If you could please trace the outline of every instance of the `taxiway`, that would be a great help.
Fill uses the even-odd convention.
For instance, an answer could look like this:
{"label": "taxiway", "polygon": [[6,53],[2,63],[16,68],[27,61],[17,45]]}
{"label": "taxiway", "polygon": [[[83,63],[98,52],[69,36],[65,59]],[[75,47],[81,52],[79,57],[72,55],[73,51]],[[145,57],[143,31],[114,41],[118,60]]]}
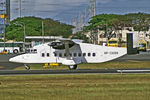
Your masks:
{"label": "taxiway", "polygon": [[72,74],[137,74],[135,73],[139,74],[139,73],[143,74],[147,73],[145,74],[150,74],[150,69],[91,69],[93,70],[89,69],[84,69],[86,70],[6,70],[0,71],[0,75],[43,75],[47,74],[52,75],[52,74],[57,75],[63,74],[63,75],[67,74],[65,75]]}

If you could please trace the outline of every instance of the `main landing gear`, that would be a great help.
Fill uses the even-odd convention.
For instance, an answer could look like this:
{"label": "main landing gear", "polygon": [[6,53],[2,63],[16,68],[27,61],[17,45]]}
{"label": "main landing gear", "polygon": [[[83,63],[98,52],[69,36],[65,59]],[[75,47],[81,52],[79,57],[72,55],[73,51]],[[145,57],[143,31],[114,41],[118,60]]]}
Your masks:
{"label": "main landing gear", "polygon": [[77,65],[71,65],[73,66],[69,66],[70,71],[71,70],[73,70],[77,69]]}
{"label": "main landing gear", "polygon": [[25,64],[24,65],[27,70],[30,70],[30,66]]}

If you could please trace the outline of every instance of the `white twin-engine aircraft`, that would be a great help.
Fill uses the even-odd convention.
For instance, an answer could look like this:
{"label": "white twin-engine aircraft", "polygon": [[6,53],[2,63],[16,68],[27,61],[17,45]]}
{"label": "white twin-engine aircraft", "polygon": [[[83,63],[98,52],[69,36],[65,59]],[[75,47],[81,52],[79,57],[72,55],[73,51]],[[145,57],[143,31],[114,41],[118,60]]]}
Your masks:
{"label": "white twin-engine aircraft", "polygon": [[100,63],[109,61],[120,57],[128,53],[126,48],[116,47],[110,47],[97,45],[85,43],[75,42],[69,39],[61,39],[61,40],[49,43],[42,44],[34,47],[30,49],[27,49],[25,54],[20,55],[9,59],[10,62],[20,63],[24,64],[27,69],[29,69],[31,68],[27,65],[30,64],[36,64],[55,63],[61,63],[61,64],[69,66],[69,69],[76,69],[78,64],[87,63]]}

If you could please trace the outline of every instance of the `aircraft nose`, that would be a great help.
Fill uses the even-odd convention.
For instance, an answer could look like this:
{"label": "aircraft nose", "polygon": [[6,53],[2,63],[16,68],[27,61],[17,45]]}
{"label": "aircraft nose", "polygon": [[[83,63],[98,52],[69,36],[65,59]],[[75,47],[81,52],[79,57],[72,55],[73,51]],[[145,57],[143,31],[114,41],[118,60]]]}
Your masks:
{"label": "aircraft nose", "polygon": [[9,61],[10,62],[15,62],[15,59],[14,58],[10,58]]}
{"label": "aircraft nose", "polygon": [[17,57],[13,57],[9,59],[9,62],[20,63],[24,62],[25,61],[23,57],[24,56],[15,56]]}
{"label": "aircraft nose", "polygon": [[9,61],[10,62],[15,62],[16,63],[20,61],[18,60],[21,60],[16,57],[12,57],[14,58],[10,58]]}

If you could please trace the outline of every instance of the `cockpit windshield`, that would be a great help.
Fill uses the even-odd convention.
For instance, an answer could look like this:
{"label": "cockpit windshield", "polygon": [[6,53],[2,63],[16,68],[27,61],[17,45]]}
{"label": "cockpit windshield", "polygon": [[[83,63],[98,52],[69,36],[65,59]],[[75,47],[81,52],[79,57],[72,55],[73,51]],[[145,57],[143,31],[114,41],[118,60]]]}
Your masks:
{"label": "cockpit windshield", "polygon": [[26,48],[25,53],[37,53],[37,49],[27,49]]}

